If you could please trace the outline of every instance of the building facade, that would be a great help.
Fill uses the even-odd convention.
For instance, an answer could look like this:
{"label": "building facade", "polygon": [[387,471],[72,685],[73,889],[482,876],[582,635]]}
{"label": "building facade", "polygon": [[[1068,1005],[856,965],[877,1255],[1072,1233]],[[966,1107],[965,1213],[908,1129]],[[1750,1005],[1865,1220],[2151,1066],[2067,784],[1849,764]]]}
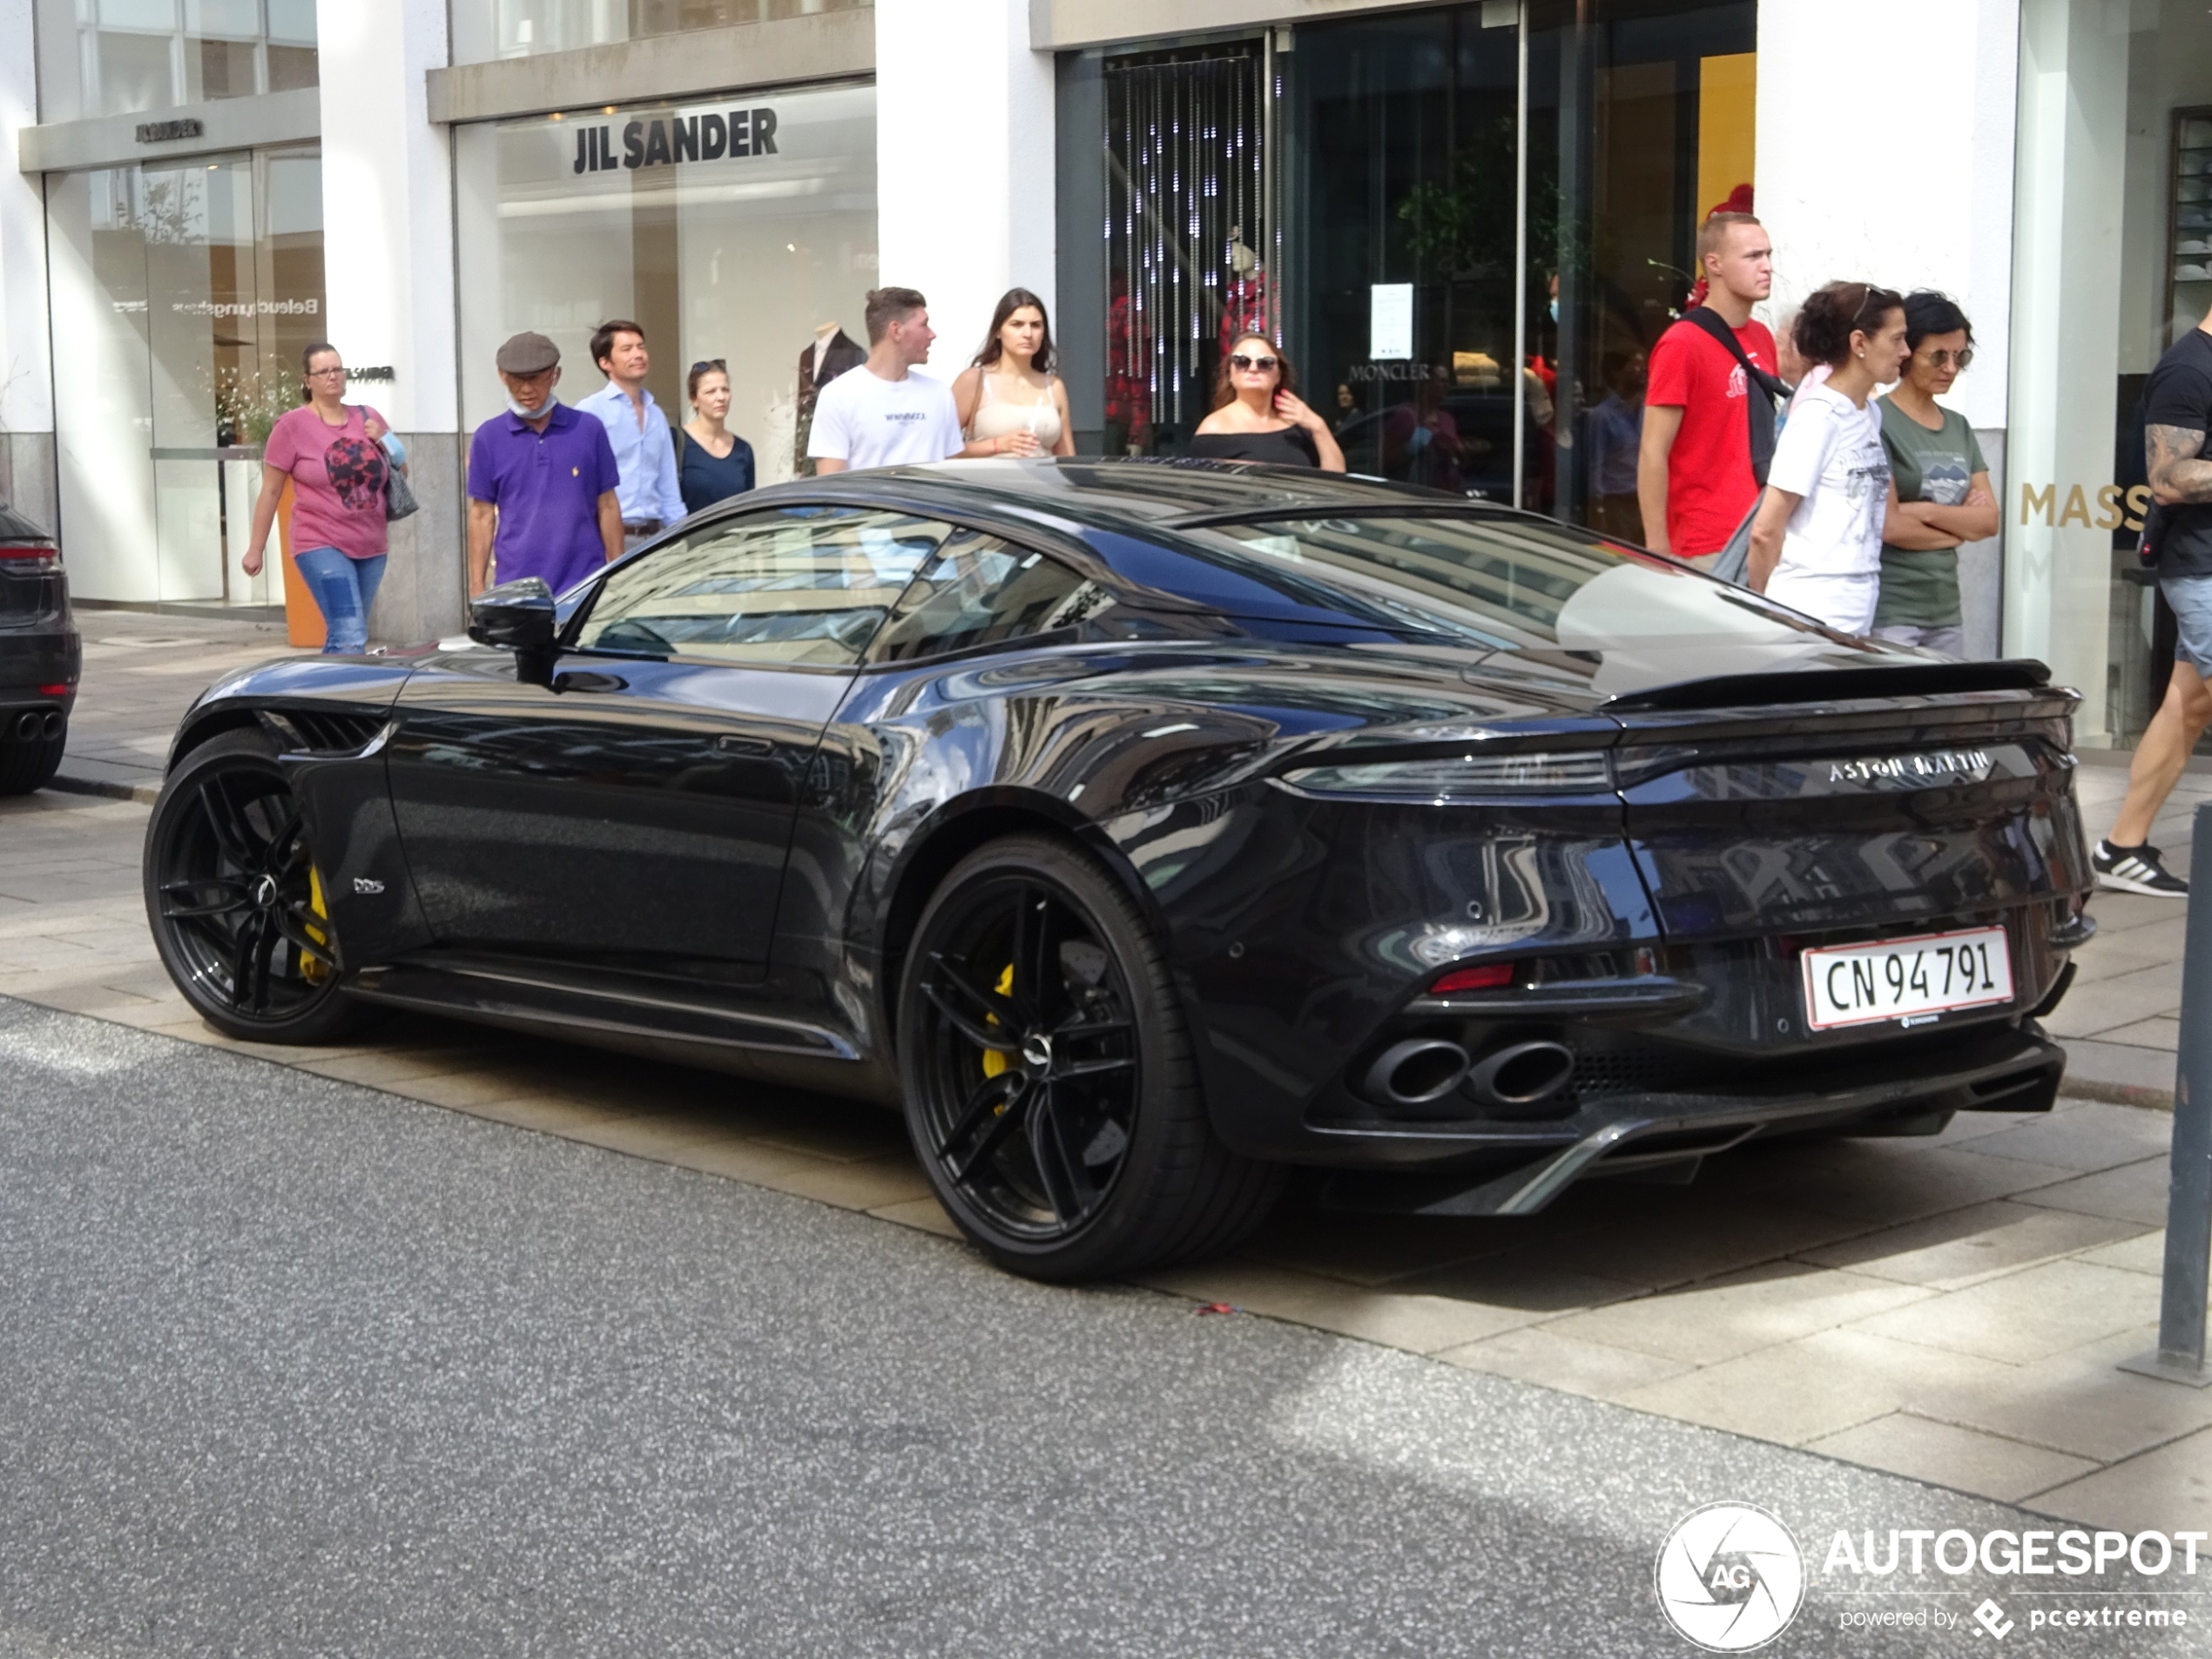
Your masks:
{"label": "building facade", "polygon": [[[948,377],[979,344],[998,293],[1017,283],[1049,299],[1082,451],[1174,453],[1203,414],[1230,334],[1253,327],[1279,337],[1354,465],[1639,536],[1633,459],[1648,351],[1685,303],[1696,223],[1716,206],[1750,199],[1777,247],[1773,321],[1833,276],[1947,291],[1973,315],[1981,351],[1952,400],[1975,426],[2006,503],[2003,536],[1963,554],[1969,639],[1976,652],[2041,655],[2084,694],[2083,746],[2130,745],[2158,692],[2171,631],[2131,550],[2143,497],[2134,410],[2150,363],[2212,303],[2212,24],[2173,0],[1869,0],[1848,17],[1809,0],[0,0],[0,123],[14,132],[17,170],[0,180],[0,490],[59,529],[77,591],[93,601],[219,607],[280,604],[280,564],[249,579],[239,564],[267,422],[296,398],[299,347],[329,338],[411,449],[422,513],[400,525],[374,631],[392,639],[448,630],[461,614],[463,435],[502,406],[493,348],[525,327],[561,343],[569,398],[597,387],[584,341],[610,316],[644,326],[659,402],[680,419],[691,365],[722,361],[765,482],[799,471],[818,366],[863,334],[861,296],[887,280],[927,293]],[[1914,71],[1866,87],[1846,71],[1883,40]]]}

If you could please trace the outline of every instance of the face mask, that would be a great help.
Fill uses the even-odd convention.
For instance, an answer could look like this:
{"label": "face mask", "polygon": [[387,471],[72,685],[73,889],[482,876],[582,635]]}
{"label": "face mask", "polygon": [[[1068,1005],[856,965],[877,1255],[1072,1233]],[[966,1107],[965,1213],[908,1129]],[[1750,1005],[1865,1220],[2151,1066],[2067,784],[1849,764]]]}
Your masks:
{"label": "face mask", "polygon": [[1548,310],[1550,320],[1556,323],[1559,318],[1559,301],[1554,298],[1548,300]]}
{"label": "face mask", "polygon": [[517,417],[525,421],[534,421],[543,416],[556,401],[550,392],[544,401],[535,408],[524,406],[510,395],[507,400],[509,409]]}

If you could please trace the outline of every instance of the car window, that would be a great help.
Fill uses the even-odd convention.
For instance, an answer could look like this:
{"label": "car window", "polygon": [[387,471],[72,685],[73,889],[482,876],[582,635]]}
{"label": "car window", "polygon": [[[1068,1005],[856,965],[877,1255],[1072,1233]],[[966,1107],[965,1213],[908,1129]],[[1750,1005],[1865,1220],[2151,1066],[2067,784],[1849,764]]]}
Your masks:
{"label": "car window", "polygon": [[978,533],[949,540],[922,568],[871,650],[871,661],[899,661],[960,651],[1072,625],[1109,603],[1109,591],[1045,556]]}
{"label": "car window", "polygon": [[750,664],[834,666],[856,663],[915,574],[954,530],[947,523],[895,511],[796,506],[718,521],[608,573],[570,642],[577,649],[655,657],[681,656]]}

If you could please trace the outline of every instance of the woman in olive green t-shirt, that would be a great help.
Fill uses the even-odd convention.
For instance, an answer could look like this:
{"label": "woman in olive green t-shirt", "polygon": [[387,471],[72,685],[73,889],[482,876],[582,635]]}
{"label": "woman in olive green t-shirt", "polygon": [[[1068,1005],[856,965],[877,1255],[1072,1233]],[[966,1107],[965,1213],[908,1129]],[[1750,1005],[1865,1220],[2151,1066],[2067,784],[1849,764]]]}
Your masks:
{"label": "woman in olive green t-shirt", "polygon": [[1882,437],[1893,474],[1885,524],[1879,595],[1871,632],[1876,638],[1959,658],[1965,654],[1956,550],[1960,544],[1996,535],[2000,514],[1979,444],[1965,416],[1936,403],[1973,359],[1972,327],[1960,308],[1946,295],[1921,290],[1905,299],[1906,337],[1911,352],[1900,382],[1878,401]]}

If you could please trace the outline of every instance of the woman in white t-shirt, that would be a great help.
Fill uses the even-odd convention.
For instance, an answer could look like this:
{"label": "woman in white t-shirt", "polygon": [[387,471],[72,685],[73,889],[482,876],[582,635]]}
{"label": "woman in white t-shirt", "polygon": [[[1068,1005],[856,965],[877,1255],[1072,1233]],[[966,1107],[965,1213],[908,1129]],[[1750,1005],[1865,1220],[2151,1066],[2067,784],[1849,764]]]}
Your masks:
{"label": "woman in white t-shirt", "polygon": [[1752,523],[1747,581],[1753,589],[1843,631],[1864,634],[1871,628],[1879,587],[1880,552],[1892,475],[1872,395],[1877,387],[1897,381],[1908,355],[1902,296],[1864,282],[1837,282],[1808,297],[1793,327],[1796,347],[1806,364],[1829,368],[1825,381],[1801,385],[1769,467],[1767,489]]}

